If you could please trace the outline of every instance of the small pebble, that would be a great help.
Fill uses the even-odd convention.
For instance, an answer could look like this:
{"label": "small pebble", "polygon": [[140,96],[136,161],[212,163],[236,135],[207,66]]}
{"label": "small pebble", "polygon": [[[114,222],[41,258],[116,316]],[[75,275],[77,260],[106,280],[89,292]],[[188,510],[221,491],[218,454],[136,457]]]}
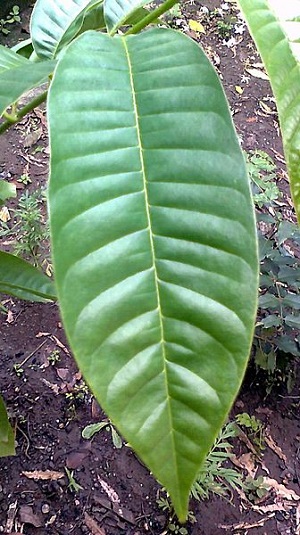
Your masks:
{"label": "small pebble", "polygon": [[46,503],[44,504],[43,504],[41,509],[43,514],[48,514],[50,510],[50,508],[48,504]]}

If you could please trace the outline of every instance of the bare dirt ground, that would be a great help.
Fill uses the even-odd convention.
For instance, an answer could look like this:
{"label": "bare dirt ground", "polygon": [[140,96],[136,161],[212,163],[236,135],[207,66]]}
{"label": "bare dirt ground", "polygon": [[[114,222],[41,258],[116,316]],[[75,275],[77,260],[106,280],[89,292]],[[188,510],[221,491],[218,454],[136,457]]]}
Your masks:
{"label": "bare dirt ground", "polygon": [[[30,535],[117,535],[160,535],[179,532],[179,525],[171,532],[169,511],[163,511],[157,504],[159,486],[128,446],[116,448],[113,443],[110,428],[105,428],[90,440],[83,439],[81,433],[86,425],[104,420],[105,416],[88,391],[68,349],[56,304],[29,304],[2,296],[2,301],[8,312],[0,314],[0,388],[16,430],[17,456],[0,459],[0,532]],[[234,461],[236,469],[245,475],[262,475],[269,478],[269,490],[262,500],[255,501],[247,500],[243,492],[228,490],[227,499],[212,496],[206,501],[191,500],[190,508],[197,522],[186,524],[187,533],[193,535],[251,534],[264,535],[300,535],[300,481],[299,378],[290,394],[282,384],[266,398],[264,379],[251,365],[248,370],[243,387],[231,415],[232,420],[237,413],[245,412],[258,418],[263,424],[264,447],[258,453],[246,432],[234,440]],[[215,1],[184,2],[169,23],[201,42],[222,78],[238,134],[245,150],[261,149],[268,152],[277,164],[277,183],[285,194],[282,211],[292,217],[276,110],[268,80],[249,73],[247,69],[263,70],[253,44],[247,32],[226,34],[216,30],[217,15],[209,21],[203,17],[203,8],[218,9],[223,2]],[[20,124],[0,138],[0,176],[17,184],[19,196],[24,190],[32,191],[46,183],[48,169],[47,130],[44,110],[35,111]],[[23,13],[21,25],[1,42],[6,43],[27,37],[30,10]],[[25,185],[17,180],[27,172],[32,184]],[[1,248],[11,250],[10,240],[2,238]],[[201,22],[206,32],[199,31],[190,21]],[[236,41],[227,44],[232,36]]]}

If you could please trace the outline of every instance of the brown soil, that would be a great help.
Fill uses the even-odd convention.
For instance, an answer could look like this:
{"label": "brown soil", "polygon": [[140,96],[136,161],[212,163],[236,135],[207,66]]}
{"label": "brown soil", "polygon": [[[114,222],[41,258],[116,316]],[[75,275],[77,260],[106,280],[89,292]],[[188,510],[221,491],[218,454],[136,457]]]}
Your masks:
{"label": "brown soil", "polygon": [[[129,447],[124,444],[120,450],[113,446],[110,430],[104,429],[88,442],[80,435],[86,425],[103,420],[105,416],[91,395],[84,390],[84,383],[68,350],[56,305],[31,304],[2,298],[9,313],[0,315],[1,336],[0,343],[0,388],[16,430],[17,456],[0,460],[0,532],[30,535],[81,535],[85,534],[100,535],[162,535],[168,533],[169,514],[158,507],[156,501],[159,486]],[[295,535],[300,533],[299,404],[299,379],[292,393],[288,395],[283,387],[265,398],[264,384],[252,368],[248,373],[239,398],[232,412],[232,419],[236,413],[245,412],[263,421],[266,443],[260,459],[256,458],[256,476],[261,474],[276,480],[266,498],[254,505],[237,492],[229,492],[227,500],[215,497],[203,502],[191,501],[190,509],[194,512],[197,522],[186,526],[190,535],[252,534],[263,535]],[[221,74],[244,150],[259,148],[268,152],[278,165],[278,179],[284,191],[288,193],[276,112],[268,81],[249,76],[244,82],[245,66],[259,62],[254,46],[248,35],[244,33],[239,44],[229,49],[215,31],[208,31],[200,40]],[[47,175],[47,141],[45,119],[42,111],[38,110],[0,138],[0,176],[15,182],[21,192],[26,187],[16,180],[25,172],[29,172],[33,184],[26,186],[29,191],[45,183]],[[245,463],[245,474],[251,463],[252,443],[244,436],[235,439],[235,458]],[[193,6],[186,2],[180,26],[186,27],[188,19],[198,20],[201,3],[195,0]],[[70,471],[81,488],[72,493],[65,468]],[[49,358],[56,349],[59,353],[59,361],[51,365]],[[52,479],[40,479],[47,470],[52,471]],[[209,3],[210,9],[221,6],[216,0]],[[23,26],[27,25],[29,11],[23,15]],[[199,40],[197,33],[187,30],[191,37]],[[32,471],[37,471],[35,480],[29,477]],[[30,134],[39,129],[38,139]],[[24,370],[16,373],[16,363]],[[0,245],[10,249],[9,241]],[[242,87],[243,93],[239,94],[235,87]],[[40,152],[34,152],[38,146],[44,149]],[[53,479],[58,471],[62,477]],[[289,202],[284,209],[289,212]]]}

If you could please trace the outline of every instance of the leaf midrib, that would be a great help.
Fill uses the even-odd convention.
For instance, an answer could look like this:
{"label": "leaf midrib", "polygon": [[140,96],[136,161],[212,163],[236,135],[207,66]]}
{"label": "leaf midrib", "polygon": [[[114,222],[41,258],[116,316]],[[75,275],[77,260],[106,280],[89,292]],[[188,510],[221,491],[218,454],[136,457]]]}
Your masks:
{"label": "leaf midrib", "polygon": [[150,204],[148,194],[146,172],[145,168],[139,123],[138,107],[135,95],[135,90],[133,72],[130,56],[126,40],[123,36],[121,39],[123,44],[128,65],[129,76],[132,93],[132,97],[138,143],[141,167],[145,198],[145,207],[148,224],[151,249],[152,262],[154,271],[154,278],[160,327],[161,337],[160,344],[162,349],[163,365],[163,371],[165,379],[165,386],[167,402],[167,407],[170,425],[170,434],[173,447],[172,451],[174,467],[176,471],[176,475],[178,486],[180,482],[179,479],[177,461],[175,453],[176,449],[175,447],[173,419],[171,410],[170,401],[171,398],[168,385],[168,374],[166,364],[166,343],[164,333],[164,327],[162,317],[162,311],[158,280],[159,280],[155,258],[155,250],[150,210],[149,207]]}

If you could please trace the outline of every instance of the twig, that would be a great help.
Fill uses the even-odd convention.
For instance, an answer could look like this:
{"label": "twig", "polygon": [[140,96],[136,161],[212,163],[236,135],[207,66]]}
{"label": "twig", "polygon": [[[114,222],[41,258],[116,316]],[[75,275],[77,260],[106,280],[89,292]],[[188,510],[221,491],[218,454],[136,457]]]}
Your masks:
{"label": "twig", "polygon": [[178,0],[166,0],[166,1],[144,18],[136,24],[124,34],[126,36],[131,34],[135,34],[139,32],[143,29],[148,25],[155,21],[157,18],[166,12],[170,9],[177,3],[180,1]]}
{"label": "twig", "polygon": [[47,341],[48,340],[44,340],[41,344],[26,357],[19,365],[21,367],[43,346]]}
{"label": "twig", "polygon": [[48,90],[46,90],[33,99],[14,115],[14,116],[0,124],[0,134],[4,133],[7,130],[13,125],[17,123],[26,115],[46,100],[48,92]]}

